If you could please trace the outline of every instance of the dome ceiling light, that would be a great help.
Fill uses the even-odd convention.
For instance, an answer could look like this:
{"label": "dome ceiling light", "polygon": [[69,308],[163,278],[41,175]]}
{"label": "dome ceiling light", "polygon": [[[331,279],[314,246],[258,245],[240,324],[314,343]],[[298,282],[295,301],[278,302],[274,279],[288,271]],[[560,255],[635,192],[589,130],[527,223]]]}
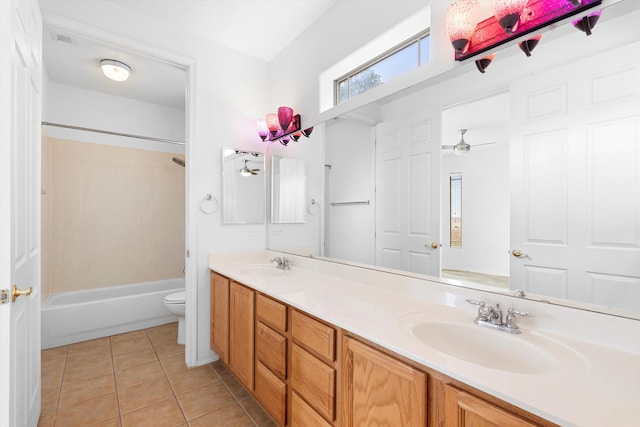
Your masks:
{"label": "dome ceiling light", "polygon": [[100,63],[101,68],[105,76],[112,80],[120,82],[128,79],[131,72],[131,68],[126,64],[116,60],[110,59],[102,59]]}

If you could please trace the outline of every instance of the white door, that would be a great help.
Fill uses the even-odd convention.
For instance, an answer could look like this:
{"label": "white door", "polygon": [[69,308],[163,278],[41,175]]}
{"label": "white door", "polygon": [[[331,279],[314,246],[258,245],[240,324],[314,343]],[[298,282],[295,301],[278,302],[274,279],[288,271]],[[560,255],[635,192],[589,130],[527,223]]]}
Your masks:
{"label": "white door", "polygon": [[[0,425],[9,427],[26,426],[33,427],[37,426],[40,410],[40,169],[41,74],[42,21],[36,0],[1,0],[0,6],[0,142],[0,289],[10,294],[0,306],[0,364],[2,371],[0,378]],[[20,290],[33,289],[31,295],[19,296],[13,303],[10,295],[13,284]]]}
{"label": "white door", "polygon": [[[640,166],[640,89],[636,86],[640,73],[640,61],[626,50],[609,52],[512,84],[512,115],[511,168],[511,250],[521,252],[511,257],[511,287],[553,297],[564,298],[635,311],[640,309]],[[604,67],[609,69],[594,74],[591,70]]]}
{"label": "white door", "polygon": [[439,201],[440,147],[440,110],[433,109],[410,114],[400,118],[380,123],[376,128],[376,265],[380,266],[436,276],[440,275]]}

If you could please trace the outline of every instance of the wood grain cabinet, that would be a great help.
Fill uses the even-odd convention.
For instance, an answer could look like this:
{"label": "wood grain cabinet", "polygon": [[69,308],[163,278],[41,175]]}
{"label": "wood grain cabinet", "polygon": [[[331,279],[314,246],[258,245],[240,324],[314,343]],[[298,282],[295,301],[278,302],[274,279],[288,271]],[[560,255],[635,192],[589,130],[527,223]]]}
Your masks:
{"label": "wood grain cabinet", "polygon": [[210,330],[210,345],[212,349],[218,356],[223,363],[228,364],[229,346],[229,295],[230,279],[212,272],[210,276],[210,284],[211,288],[210,295],[211,301]]}
{"label": "wood grain cabinet", "polygon": [[361,342],[349,337],[343,337],[342,378],[342,427],[374,426],[405,426],[410,427],[427,425],[427,375],[419,370]]}
{"label": "wood grain cabinet", "polygon": [[446,407],[444,427],[533,427],[540,424],[533,424],[524,419],[480,398],[451,386],[445,384]]}
{"label": "wood grain cabinet", "polygon": [[254,387],[254,342],[255,336],[254,334],[255,328],[254,324],[255,296],[255,291],[231,280],[229,295],[229,358],[228,366],[231,371],[248,390],[253,391]]}
{"label": "wood grain cabinet", "polygon": [[280,427],[358,427],[362,426],[417,427],[528,427],[532,426],[555,427],[555,424],[424,366],[418,364],[343,330],[234,281],[211,272],[211,347],[234,375],[253,395]]}
{"label": "wood grain cabinet", "polygon": [[291,319],[291,334],[293,342],[291,349],[291,387],[301,401],[306,402],[306,405],[292,405],[292,420],[301,419],[324,419],[329,425],[333,425],[337,418],[337,383],[336,337],[337,329],[332,326],[311,317],[297,310],[292,310]]}
{"label": "wood grain cabinet", "polygon": [[256,328],[255,332],[256,358],[255,396],[265,409],[280,426],[285,426],[287,421],[287,377],[288,373],[287,358],[288,341],[287,334],[287,306],[263,295],[258,293],[256,297]]}

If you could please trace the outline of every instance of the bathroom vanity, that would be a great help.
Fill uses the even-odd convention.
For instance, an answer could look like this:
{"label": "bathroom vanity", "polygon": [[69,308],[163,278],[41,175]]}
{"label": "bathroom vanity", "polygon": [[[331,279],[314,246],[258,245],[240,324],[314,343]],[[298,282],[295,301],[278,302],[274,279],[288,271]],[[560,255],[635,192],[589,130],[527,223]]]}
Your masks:
{"label": "bathroom vanity", "polygon": [[[280,426],[471,426],[632,425],[636,422],[632,407],[640,397],[640,330],[636,321],[571,310],[552,334],[549,329],[558,321],[558,308],[483,292],[455,288],[427,280],[385,272],[286,255],[291,261],[291,270],[278,269],[267,260],[284,254],[265,251],[235,256],[211,256],[211,348]],[[466,303],[467,298],[503,305],[506,317],[508,307],[533,312],[537,317],[520,319],[521,334],[512,334],[473,324],[479,308]],[[631,334],[629,348],[612,348],[607,342],[595,343],[597,336],[570,332],[577,326],[600,320],[599,333],[607,336],[607,330]]]}

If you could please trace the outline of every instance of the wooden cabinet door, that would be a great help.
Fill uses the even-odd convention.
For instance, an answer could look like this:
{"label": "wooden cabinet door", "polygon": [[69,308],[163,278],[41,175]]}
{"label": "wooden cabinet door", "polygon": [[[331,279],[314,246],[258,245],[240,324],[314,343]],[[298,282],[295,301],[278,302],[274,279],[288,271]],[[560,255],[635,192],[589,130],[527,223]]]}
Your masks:
{"label": "wooden cabinet door", "polygon": [[210,345],[219,357],[222,362],[228,365],[229,359],[229,279],[212,272],[211,275],[211,313],[210,318],[211,322],[210,329]]}
{"label": "wooden cabinet door", "polygon": [[445,427],[533,427],[534,425],[523,419],[477,397],[447,385],[445,387],[446,410],[445,415]]}
{"label": "wooden cabinet door", "polygon": [[421,427],[426,426],[427,395],[426,374],[367,345],[348,337],[343,337],[342,379],[343,381],[342,412],[343,427],[374,426],[372,425]]}
{"label": "wooden cabinet door", "polygon": [[229,368],[244,385],[252,392],[254,388],[254,324],[255,294],[253,290],[232,281],[230,285],[229,330]]}

